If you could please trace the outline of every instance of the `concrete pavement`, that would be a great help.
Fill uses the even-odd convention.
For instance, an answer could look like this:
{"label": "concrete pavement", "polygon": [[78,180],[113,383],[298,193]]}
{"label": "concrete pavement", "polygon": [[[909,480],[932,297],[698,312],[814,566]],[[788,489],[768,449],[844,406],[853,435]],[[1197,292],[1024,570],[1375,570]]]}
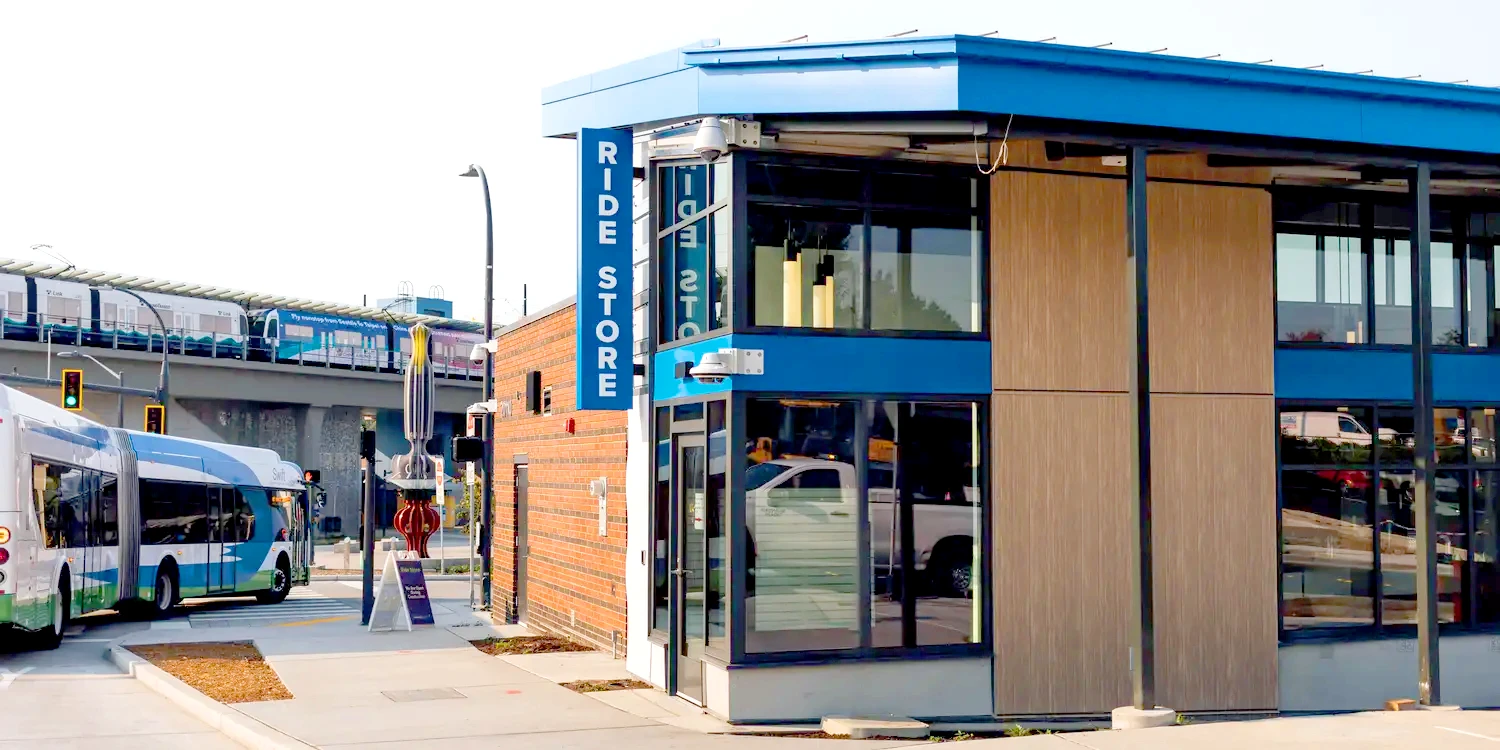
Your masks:
{"label": "concrete pavement", "polygon": [[[0,655],[0,668],[27,672],[0,693],[0,748],[233,748],[235,744],[99,658],[109,638],[124,637],[128,643],[198,640],[254,640],[295,698],[285,701],[238,704],[232,710],[313,746],[328,748],[392,748],[417,742],[424,748],[608,748],[612,750],[700,748],[851,748],[849,741],[711,734],[737,730],[656,689],[579,694],[557,685],[558,680],[622,676],[621,663],[602,653],[491,657],[471,647],[464,639],[488,632],[512,632],[514,627],[464,626],[467,593],[462,582],[433,582],[431,592],[454,626],[407,633],[366,634],[354,618],[246,619],[240,623],[193,624],[187,613],[260,610],[253,600],[191,601],[180,616],[167,622],[129,623],[110,615],[81,618],[81,629],[59,651]],[[1025,750],[1263,749],[1310,750],[1500,747],[1500,711],[1380,713],[1213,723],[1128,732],[1089,732],[969,741],[962,747]],[[357,605],[359,589],[342,582],[321,582],[304,591]],[[860,749],[927,746],[921,741],[864,741]]]}
{"label": "concrete pavement", "polygon": [[[141,749],[234,750],[240,746],[101,659],[101,651],[111,637],[144,629],[144,625],[121,622],[113,615],[85,618],[86,624],[54,651],[0,653],[0,701],[0,750],[67,748]],[[20,676],[7,684],[3,681],[18,672]]]}

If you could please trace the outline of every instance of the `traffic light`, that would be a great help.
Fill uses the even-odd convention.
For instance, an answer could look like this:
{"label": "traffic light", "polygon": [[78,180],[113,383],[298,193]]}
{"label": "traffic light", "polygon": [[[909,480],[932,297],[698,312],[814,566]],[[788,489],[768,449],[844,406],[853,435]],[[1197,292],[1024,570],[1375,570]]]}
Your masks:
{"label": "traffic light", "polygon": [[83,371],[79,369],[64,369],[62,373],[62,405],[64,409],[71,411],[81,411],[83,407]]}
{"label": "traffic light", "polygon": [[145,431],[149,433],[158,434],[164,434],[165,416],[165,408],[163,405],[149,404],[145,406]]}
{"label": "traffic light", "polygon": [[304,471],[304,481],[308,483],[319,484],[321,479],[321,475],[320,470],[313,470],[309,469]]}

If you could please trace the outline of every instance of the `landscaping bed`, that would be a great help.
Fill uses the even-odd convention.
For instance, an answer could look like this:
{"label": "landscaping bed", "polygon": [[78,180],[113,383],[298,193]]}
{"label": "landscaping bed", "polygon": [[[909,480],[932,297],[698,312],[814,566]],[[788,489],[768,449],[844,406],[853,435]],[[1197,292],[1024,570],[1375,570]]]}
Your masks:
{"label": "landscaping bed", "polygon": [[596,649],[560,636],[549,635],[521,636],[505,638],[488,638],[471,642],[474,647],[491,655],[520,655],[571,652],[588,652]]}
{"label": "landscaping bed", "polygon": [[640,680],[628,679],[596,680],[584,680],[562,683],[562,686],[581,693],[598,692],[618,690],[653,689],[654,685]]}
{"label": "landscaping bed", "polygon": [[251,641],[190,643],[128,646],[129,650],[212,699],[224,703],[237,703],[289,699],[293,697]]}

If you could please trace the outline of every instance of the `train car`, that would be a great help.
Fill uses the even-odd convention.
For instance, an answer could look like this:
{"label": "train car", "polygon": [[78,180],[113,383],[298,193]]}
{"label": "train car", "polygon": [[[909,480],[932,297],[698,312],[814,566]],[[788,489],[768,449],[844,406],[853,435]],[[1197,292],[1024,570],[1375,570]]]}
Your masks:
{"label": "train car", "polygon": [[36,324],[34,312],[29,303],[32,294],[29,290],[31,280],[26,277],[12,274],[0,274],[0,338],[26,340],[34,340],[36,336]]}
{"label": "train car", "polygon": [[40,636],[44,645],[56,648],[71,619],[101,609],[134,610],[153,617],[167,614],[184,597],[252,594],[267,604],[284,600],[293,586],[307,584],[311,557],[307,496],[300,469],[271,451],[105,427],[6,386],[0,386],[0,475],[15,480],[0,482],[0,647],[18,630]]}
{"label": "train car", "polygon": [[0,274],[0,337],[74,345],[160,350],[163,345],[187,355],[229,357],[242,357],[247,325],[243,309],[235,303],[145,292],[140,294],[160,312],[168,331],[163,332],[154,315],[138,299],[122,291],[92,288],[86,283]]}
{"label": "train car", "polygon": [[317,313],[308,313],[284,309],[253,311],[254,326],[259,332],[256,348],[272,361],[365,369],[378,369],[388,366],[389,325],[384,322]]}
{"label": "train car", "polygon": [[[483,334],[432,327],[429,342],[429,355],[436,374],[440,377],[464,379],[483,379],[483,365],[475,365],[469,357],[474,345],[485,342]],[[402,370],[412,355],[409,328],[402,326],[394,326],[393,368]]]}
{"label": "train car", "polygon": [[[140,294],[156,308],[168,328],[166,340],[174,352],[191,355],[240,358],[246,341],[247,327],[244,310],[235,303],[145,292]],[[161,349],[162,335],[156,316],[134,296],[117,290],[91,290],[91,326],[85,337],[87,342],[108,346]]]}
{"label": "train car", "polygon": [[90,317],[90,293],[87,284],[49,279],[34,279],[30,285],[43,339],[62,344],[77,345]]}

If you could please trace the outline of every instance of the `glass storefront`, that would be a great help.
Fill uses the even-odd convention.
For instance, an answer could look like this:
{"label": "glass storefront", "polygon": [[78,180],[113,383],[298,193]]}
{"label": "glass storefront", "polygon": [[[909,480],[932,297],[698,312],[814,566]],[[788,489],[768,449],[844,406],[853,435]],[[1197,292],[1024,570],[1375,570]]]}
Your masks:
{"label": "glass storefront", "polygon": [[[1282,620],[1284,631],[1368,629],[1382,631],[1416,624],[1417,545],[1414,514],[1413,413],[1409,406],[1301,404],[1284,403],[1280,408]],[[1496,515],[1500,510],[1500,466],[1495,466],[1495,408],[1440,407],[1433,411],[1438,468],[1433,480],[1436,517],[1439,621],[1466,627],[1500,624],[1500,560],[1497,556]]]}

